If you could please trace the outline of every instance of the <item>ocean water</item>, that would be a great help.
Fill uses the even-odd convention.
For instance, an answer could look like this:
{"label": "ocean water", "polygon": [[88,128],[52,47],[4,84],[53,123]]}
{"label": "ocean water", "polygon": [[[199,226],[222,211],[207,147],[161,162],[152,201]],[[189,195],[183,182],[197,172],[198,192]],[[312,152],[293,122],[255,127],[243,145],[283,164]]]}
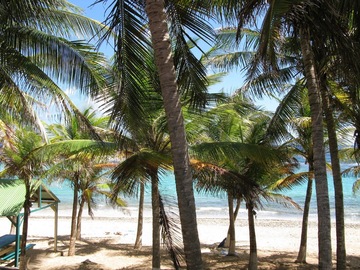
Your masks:
{"label": "ocean water", "polygon": [[[228,218],[227,198],[224,193],[216,196],[197,192],[195,190],[195,199],[198,218]],[[95,217],[120,217],[124,215],[137,218],[138,198],[124,197],[128,207],[122,208],[118,208],[111,206],[103,196],[95,196],[96,205],[95,212]],[[352,191],[352,186],[355,180],[353,177],[343,177],[343,183],[345,218],[345,222],[356,223],[360,223],[360,194],[354,195]],[[263,201],[262,208],[257,210],[257,219],[301,219],[303,212],[293,207],[288,207],[272,202]],[[68,182],[58,183],[55,182],[48,185],[53,193],[61,200],[59,207],[59,216],[70,216],[73,197],[71,186]],[[160,192],[164,200],[166,209],[176,212],[176,194],[174,174],[169,173],[160,180]],[[280,194],[289,197],[303,208],[305,198],[306,188],[306,183]],[[147,185],[145,193],[144,217],[151,216],[151,196],[150,185]],[[330,203],[332,220],[335,220],[334,190],[331,175],[328,175]],[[317,216],[315,187],[314,185],[309,217],[310,220],[316,220]],[[242,205],[237,219],[247,219],[246,208]],[[84,217],[88,214],[84,212]],[[37,213],[42,213],[42,210]]]}

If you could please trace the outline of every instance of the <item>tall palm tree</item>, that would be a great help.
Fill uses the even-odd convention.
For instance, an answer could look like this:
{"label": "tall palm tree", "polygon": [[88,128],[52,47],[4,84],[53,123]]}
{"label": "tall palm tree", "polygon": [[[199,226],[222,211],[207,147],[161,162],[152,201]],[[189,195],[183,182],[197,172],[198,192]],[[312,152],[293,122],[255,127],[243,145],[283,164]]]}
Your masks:
{"label": "tall palm tree", "polygon": [[[272,1],[269,5],[264,1],[252,1],[232,2],[227,6],[235,9],[235,14],[237,11],[239,15],[238,33],[242,32],[240,28],[248,23],[256,23],[254,14],[265,14],[262,27],[260,43],[258,54],[255,58],[257,63],[262,62],[268,64],[254,65],[250,72],[253,72],[258,66],[267,67],[269,71],[275,73],[278,69],[276,53],[276,42],[284,40],[279,38],[284,33],[297,37],[301,46],[302,56],[301,62],[304,67],[304,72],[309,91],[309,98],[311,107],[312,117],[314,149],[316,188],[318,200],[318,209],[322,209],[319,213],[319,263],[321,267],[331,268],[330,217],[324,151],[323,144],[321,119],[322,114],[319,81],[321,76],[319,64],[315,60],[316,50],[327,52],[353,52],[351,40],[350,43],[341,19],[338,14],[333,12],[336,8],[332,5],[338,4],[334,2],[330,3],[325,1],[307,1],[291,2],[278,0],[280,1]],[[337,21],[336,27],[330,27],[331,23],[324,20],[318,20],[321,9],[322,17],[324,10],[329,14],[328,18]],[[344,264],[344,249],[339,248],[337,253],[342,254],[338,259],[339,270]],[[340,237],[339,242],[344,241]],[[343,246],[342,242],[338,247]]]}
{"label": "tall palm tree", "polygon": [[[304,205],[301,235],[300,246],[296,262],[302,263],[306,263],[307,237],[308,219],[313,186],[313,171],[314,167],[313,150],[311,136],[311,126],[310,109],[307,100],[307,93],[302,80],[299,80],[289,91],[284,97],[277,109],[270,125],[272,127],[271,136],[282,134],[281,138],[283,139],[287,136],[287,143],[293,150],[294,155],[302,157],[308,166],[308,171],[296,173],[282,179],[273,184],[271,188],[275,190],[291,189],[295,185],[301,184],[305,181],[307,182],[307,186]],[[281,132],[278,130],[284,130]]]}
{"label": "tall palm tree", "polygon": [[119,143],[119,149],[124,153],[121,161],[112,173],[112,178],[114,183],[113,194],[115,199],[119,191],[124,190],[132,196],[140,190],[138,231],[135,247],[140,245],[141,224],[144,190],[145,184],[150,183],[151,187],[153,227],[153,252],[152,263],[154,269],[160,268],[160,232],[161,204],[159,190],[159,182],[164,171],[172,169],[171,163],[172,159],[170,153],[170,141],[166,127],[166,121],[164,115],[163,108],[159,91],[159,79],[153,63],[153,58],[149,47],[142,60],[141,65],[137,67],[136,75],[138,80],[131,85],[122,81],[123,72],[115,63],[114,73],[118,75],[115,86],[115,92],[109,94],[110,102],[111,122],[115,127],[120,135],[118,139]]}
{"label": "tall palm tree", "polygon": [[[297,155],[303,156],[309,165],[309,171],[313,172],[313,153],[311,139],[311,124],[309,110],[302,105],[308,104],[304,98],[305,89],[303,80],[299,80],[293,85],[287,86],[294,79],[292,74],[299,73],[298,67],[294,64],[294,60],[298,57],[296,53],[298,50],[291,49],[291,39],[288,39],[287,44],[283,44],[278,53],[284,55],[281,57],[281,69],[278,70],[276,76],[271,72],[267,72],[263,70],[257,72],[258,76],[238,91],[248,95],[246,90],[250,88],[253,93],[269,92],[274,91],[279,92],[285,90],[289,92],[282,99],[269,125],[268,136],[273,140],[282,143],[286,140],[288,145],[294,147],[295,153]],[[252,51],[256,49],[256,45],[259,43],[260,33],[247,29],[242,30],[243,39],[246,39],[245,45],[239,44],[236,40],[236,28],[229,28],[219,30],[219,39],[221,43],[218,50],[213,50],[209,63],[217,68],[223,69],[242,68],[248,66],[254,55]],[[307,223],[312,190],[312,177],[307,173],[297,173],[275,182],[270,188],[272,190],[280,190],[283,188],[291,188],[294,184],[302,183],[307,176],[309,176],[306,198],[304,206],[303,222],[300,247],[297,262],[306,262]],[[295,138],[293,132],[297,132],[298,136]],[[241,49],[245,46],[245,51]],[[295,114],[298,118],[294,119]],[[236,49],[240,46],[240,50]]]}
{"label": "tall palm tree", "polygon": [[[127,132],[130,137],[131,144],[131,148],[124,148],[126,155],[114,170],[112,174],[112,178],[115,185],[113,191],[116,196],[120,190],[125,190],[130,194],[137,192],[139,185],[142,186],[148,182],[151,184],[151,189],[153,225],[153,255],[152,262],[153,268],[160,268],[160,213],[159,186],[161,182],[162,175],[168,170],[172,170],[172,159],[170,153],[170,141],[164,123],[164,114],[152,102],[150,97],[149,101],[143,103],[144,109],[148,111],[148,118],[140,120],[141,126],[137,120],[133,120],[133,123],[127,123]],[[150,106],[146,107],[146,103],[152,103]],[[151,107],[152,111],[149,110]]]}
{"label": "tall palm tree", "polygon": [[[186,261],[188,269],[202,269],[202,263],[200,245],[198,236],[191,170],[189,166],[188,148],[185,133],[180,101],[179,90],[184,94],[192,105],[205,105],[206,80],[205,71],[200,62],[190,51],[187,41],[190,37],[185,29],[187,28],[193,33],[206,38],[211,38],[212,29],[209,24],[200,19],[197,15],[206,16],[203,4],[193,5],[183,4],[179,2],[148,1],[142,2],[117,0],[112,2],[112,7],[108,18],[109,29],[118,32],[118,37],[115,41],[117,48],[117,65],[121,71],[120,76],[121,87],[119,91],[132,91],[128,97],[133,98],[137,93],[141,93],[141,89],[135,87],[136,82],[142,81],[137,79],[138,67],[144,66],[144,60],[149,48],[153,48],[155,59],[156,69],[159,76],[160,86],[167,119],[167,123],[170,136],[180,216]],[[134,106],[139,106],[138,102],[134,99]],[[115,106],[121,107],[121,99]]]}

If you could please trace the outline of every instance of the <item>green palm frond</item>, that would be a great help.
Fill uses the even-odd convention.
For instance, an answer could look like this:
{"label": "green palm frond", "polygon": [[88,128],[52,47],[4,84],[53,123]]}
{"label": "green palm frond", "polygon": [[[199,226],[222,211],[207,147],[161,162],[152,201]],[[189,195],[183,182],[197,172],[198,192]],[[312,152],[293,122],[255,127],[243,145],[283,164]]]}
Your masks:
{"label": "green palm frond", "polygon": [[0,16],[2,20],[13,20],[16,25],[28,25],[34,28],[38,28],[45,32],[63,36],[69,38],[73,38],[75,36],[91,38],[104,32],[104,26],[95,20],[86,17],[81,14],[81,9],[72,4],[67,1],[61,0],[50,1],[46,0],[37,1],[23,0],[20,6],[9,2],[5,3],[0,6]]}
{"label": "green palm frond", "polygon": [[57,37],[51,34],[47,34],[36,29],[22,27],[18,29],[12,28],[8,29],[7,40],[8,44],[19,44],[17,50],[27,57],[31,58],[32,62],[40,67],[52,78],[56,78],[59,83],[75,87],[86,93],[92,90],[95,94],[102,88],[106,86],[107,81],[105,79],[109,77],[109,72],[106,68],[106,59],[102,54],[95,51],[95,48],[84,41],[69,41],[63,38]]}
{"label": "green palm frond", "polygon": [[48,15],[49,24],[45,25],[48,29],[47,33],[55,33],[62,36],[69,38],[73,38],[75,36],[82,39],[90,39],[90,40],[95,38],[99,39],[107,32],[107,27],[103,24],[98,21],[91,18],[85,16],[81,14],[81,10],[77,9],[77,7],[73,6],[75,8],[64,10],[66,9],[51,9]]}
{"label": "green palm frond", "polygon": [[[108,26],[108,31],[104,39],[110,38],[114,38],[114,43],[116,48],[115,61],[114,65],[116,69],[115,73],[118,78],[115,85],[115,94],[110,101],[113,105],[112,114],[112,118],[119,129],[126,127],[127,122],[123,120],[127,113],[132,118],[142,119],[145,115],[140,100],[146,100],[145,93],[150,82],[150,75],[153,69],[153,62],[149,32],[146,31],[146,22],[144,19],[144,8],[141,3],[132,3],[129,1],[112,1],[109,7],[109,13],[105,22]],[[112,33],[116,33],[115,38]]]}
{"label": "green palm frond", "polygon": [[286,189],[291,189],[295,186],[300,185],[308,181],[309,178],[313,178],[313,172],[302,172],[298,173],[292,174],[284,178],[278,180],[272,184],[268,187],[269,190],[280,191]]}
{"label": "green palm frond", "polygon": [[350,176],[359,177],[360,175],[360,167],[359,165],[357,166],[353,166],[346,169],[342,171],[342,174],[345,176]]}
{"label": "green palm frond", "polygon": [[215,142],[211,143],[204,143],[192,146],[190,148],[194,155],[207,156],[213,160],[217,160],[220,161],[226,159],[250,158],[252,160],[265,164],[270,164],[274,160],[281,160],[285,157],[281,153],[267,147],[255,144],[244,143],[234,142]]}
{"label": "green palm frond", "polygon": [[234,69],[238,69],[243,70],[247,66],[248,66],[254,55],[254,48],[252,48],[255,40],[259,33],[249,30],[244,30],[245,47],[242,51],[243,43],[236,38],[236,29],[230,28],[223,29],[217,29],[217,45],[208,52],[205,57],[204,64],[227,72]]}
{"label": "green palm frond", "polygon": [[[0,81],[2,97],[13,98],[17,103],[22,102],[21,106],[16,106],[17,110],[24,109],[23,115],[34,124],[38,121],[30,109],[28,104],[38,106],[33,111],[37,113],[39,108],[43,108],[38,101],[39,100],[48,105],[53,103],[62,108],[65,115],[70,116],[70,111],[78,113],[77,109],[61,90],[57,83],[66,86],[75,87],[81,91],[95,95],[105,88],[110,79],[105,58],[99,53],[95,52],[95,48],[84,41],[70,41],[65,38],[73,38],[78,35],[85,39],[101,33],[104,26],[97,22],[78,14],[79,10],[73,5],[61,0],[51,1],[32,1],[24,0],[20,6],[10,2],[0,4],[0,20],[4,26],[0,39],[3,45],[0,51],[1,73]],[[12,97],[8,94],[10,89],[12,90]],[[71,22],[76,23],[75,25],[66,25]],[[29,98],[25,99],[26,94]]]}
{"label": "green palm frond", "polygon": [[149,149],[141,149],[140,151],[127,158],[118,165],[113,171],[111,177],[114,184],[113,191],[115,195],[121,190],[125,189],[130,194],[134,194],[137,190],[137,185],[140,181],[147,180],[151,179],[150,170],[152,168],[159,168],[161,173],[162,170],[169,170],[172,168],[170,163],[172,159],[167,155],[156,152]]}
{"label": "green palm frond", "polygon": [[251,76],[247,79],[245,85],[238,91],[244,92],[248,92],[256,97],[262,97],[265,95],[272,97],[272,93],[283,94],[285,89],[289,87],[290,83],[298,72],[297,68],[292,66],[288,67],[284,67],[280,69],[276,72],[264,70],[261,66],[257,66],[255,70],[253,70]]}
{"label": "green palm frond", "polygon": [[39,131],[42,135],[45,140],[47,140],[46,132],[42,123],[38,116],[36,108],[44,108],[45,105],[19,89],[13,82],[10,82],[9,85],[5,85],[1,88],[0,105],[2,109],[0,111],[0,118],[4,121],[8,123],[12,123],[16,122],[25,126],[32,125],[34,129]]}
{"label": "green palm frond", "polygon": [[41,156],[35,155],[33,154],[36,149],[41,148],[44,144],[42,137],[31,130],[21,129],[17,128],[11,136],[11,140],[9,140],[4,144],[4,148],[2,150],[1,160],[4,167],[3,175],[8,175],[12,177],[16,176],[22,179],[27,179],[41,175],[44,171],[48,162],[43,160]]}
{"label": "green palm frond", "polygon": [[37,155],[44,160],[50,160],[58,156],[65,156],[71,159],[75,158],[78,156],[90,157],[95,156],[107,155],[115,153],[117,150],[115,144],[110,142],[102,142],[91,140],[85,140],[78,139],[76,140],[71,140],[55,142],[50,144],[44,145],[41,147],[34,149],[30,158]]}
{"label": "green palm frond", "polygon": [[114,193],[106,191],[99,189],[101,190],[97,190],[97,193],[99,193],[106,196],[111,202],[115,203],[115,205],[121,207],[125,207],[127,206],[127,202],[123,199],[118,196],[117,196],[115,200],[114,201],[113,194]]}
{"label": "green palm frond", "polygon": [[275,141],[282,141],[286,138],[292,137],[289,133],[289,125],[295,121],[299,121],[301,115],[300,115],[298,111],[305,107],[306,102],[302,102],[304,94],[302,86],[302,83],[297,82],[294,86],[289,89],[288,93],[283,97],[272,118],[267,132],[271,139]]}
{"label": "green palm frond", "polygon": [[172,41],[174,54],[174,62],[177,74],[177,79],[180,91],[183,93],[183,99],[187,101],[192,107],[201,108],[205,106],[207,102],[206,98],[207,88],[207,81],[205,68],[202,64],[201,60],[194,56],[190,49],[189,42],[202,52],[204,52],[202,48],[189,33],[196,35],[200,40],[209,44],[214,40],[215,33],[209,23],[201,18],[209,17],[207,3],[198,3],[195,5],[185,5],[178,3],[167,1],[166,0],[165,5],[166,12],[168,16],[169,26],[169,33]]}

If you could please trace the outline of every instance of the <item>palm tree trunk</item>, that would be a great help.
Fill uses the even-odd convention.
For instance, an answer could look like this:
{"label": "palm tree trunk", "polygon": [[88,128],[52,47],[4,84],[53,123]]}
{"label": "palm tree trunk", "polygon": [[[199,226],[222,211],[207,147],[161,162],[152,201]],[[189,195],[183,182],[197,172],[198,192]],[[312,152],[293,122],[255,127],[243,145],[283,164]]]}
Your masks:
{"label": "palm tree trunk", "polygon": [[230,240],[228,252],[228,256],[232,256],[236,255],[235,248],[235,220],[233,206],[233,198],[232,194],[228,192],[228,202],[229,210],[228,208],[229,214],[229,236]]}
{"label": "palm tree trunk", "polygon": [[[236,201],[236,207],[234,213],[234,223],[235,223],[240,207],[241,203],[241,199],[238,198]],[[230,246],[230,223],[229,226],[226,239],[224,245],[225,248]]]}
{"label": "palm tree trunk", "polygon": [[142,247],[142,240],[143,222],[143,214],[144,200],[145,190],[145,186],[144,182],[141,181],[140,186],[140,194],[139,203],[138,222],[136,239],[134,247],[134,249],[141,249]]}
{"label": "palm tree trunk", "polygon": [[238,213],[239,212],[241,203],[241,199],[238,198],[236,201],[236,207],[234,213],[234,221],[236,221]]}
{"label": "palm tree trunk", "polygon": [[345,236],[344,211],[343,189],[340,163],[338,153],[338,145],[336,133],[336,129],[333,114],[332,109],[329,98],[329,93],[326,88],[326,78],[321,79],[321,89],[323,104],[327,126],[332,170],[333,181],[334,185],[335,201],[336,230],[337,248],[336,252],[337,258],[336,262],[337,264],[337,270],[346,269],[346,259]]}
{"label": "palm tree trunk", "polygon": [[81,199],[78,212],[76,226],[76,240],[81,240],[81,225],[83,209],[85,204],[85,202],[84,198],[81,198]]}
{"label": "palm tree trunk", "polygon": [[254,208],[252,202],[248,202],[250,203],[247,203],[248,217],[249,233],[250,249],[250,254],[249,261],[248,270],[257,270],[258,266],[257,249],[256,236],[255,229],[254,212]]}
{"label": "palm tree trunk", "polygon": [[24,209],[23,224],[20,249],[21,250],[20,257],[20,265],[19,269],[22,270],[26,270],[27,268],[26,251],[26,247],[28,232],[28,219],[29,221],[31,203],[30,201],[31,183],[31,179],[25,179],[24,178],[26,191],[24,205]]}
{"label": "palm tree trunk", "polygon": [[331,229],[330,211],[328,185],[326,171],[326,165],[323,136],[323,121],[318,80],[315,68],[314,58],[312,54],[312,49],[310,43],[310,35],[308,29],[300,28],[301,48],[307,82],[309,101],[311,111],[312,129],[312,137],[314,153],[314,169],[316,188],[318,219],[318,230],[319,252],[319,269],[329,270],[332,269]]}
{"label": "palm tree trunk", "polygon": [[152,230],[152,270],[156,270],[160,269],[161,262],[160,253],[160,214],[159,197],[158,180],[157,171],[151,175],[152,193]]}
{"label": "palm tree trunk", "polygon": [[72,209],[71,226],[70,241],[69,245],[68,256],[74,256],[75,254],[76,235],[76,219],[78,200],[78,186],[77,182],[78,181],[74,182],[73,205]]}
{"label": "palm tree trunk", "polygon": [[188,269],[195,269],[199,270],[203,268],[200,243],[198,234],[193,186],[193,182],[188,153],[188,145],[186,140],[183,116],[182,116],[180,99],[176,83],[176,77],[172,55],[170,42],[164,10],[164,2],[160,0],[146,0],[146,10],[149,20],[149,26],[152,37],[152,43],[154,47],[155,61],[158,70],[162,94],[170,137],[176,185],[181,226],[183,238],[185,258]]}
{"label": "palm tree trunk", "polygon": [[[306,195],[304,205],[303,217],[302,222],[302,226],[301,237],[300,246],[298,254],[296,261],[298,263],[306,263],[307,249],[307,241],[308,221],[309,213],[312,194],[313,185],[313,181],[311,177],[308,178],[308,179]],[[309,172],[313,172],[313,167],[310,163],[309,168]],[[311,162],[312,164],[312,161],[308,161]]]}
{"label": "palm tree trunk", "polygon": [[16,220],[16,216],[10,216],[9,218],[11,221],[11,225],[9,233],[11,234],[15,234],[16,232],[16,225],[15,227]]}

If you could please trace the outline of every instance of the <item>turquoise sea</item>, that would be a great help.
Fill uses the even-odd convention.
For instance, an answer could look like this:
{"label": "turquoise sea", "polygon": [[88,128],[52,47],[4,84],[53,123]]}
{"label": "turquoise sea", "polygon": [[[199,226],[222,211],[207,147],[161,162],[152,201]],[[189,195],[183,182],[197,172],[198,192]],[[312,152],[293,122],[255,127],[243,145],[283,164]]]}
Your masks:
{"label": "turquoise sea", "polygon": [[[226,197],[222,195],[216,196],[195,192],[195,196],[197,213],[197,218],[228,218]],[[114,217],[128,215],[132,217],[137,217],[138,199],[127,197],[123,198],[127,201],[127,207],[121,209],[115,208],[108,204],[105,198],[101,196],[95,198],[96,202],[95,217]],[[356,223],[360,223],[360,194],[354,195],[352,191],[352,186],[356,178],[348,177],[344,177],[343,182],[345,217],[346,222]],[[263,208],[257,210],[257,219],[302,219],[302,211],[292,208],[287,208],[281,205],[274,203],[270,203],[263,201]],[[59,215],[71,215],[70,211],[72,204],[72,190],[69,183],[53,183],[49,186],[54,194],[61,200]],[[160,191],[166,205],[172,206],[171,210],[175,210],[176,197],[174,174],[170,173],[161,179],[160,184]],[[288,196],[302,207],[305,199],[306,185],[305,183],[281,194]],[[328,177],[332,219],[335,219],[334,204],[334,192],[331,174]],[[145,195],[145,216],[151,216],[151,208],[150,187],[147,187]],[[314,186],[310,212],[310,220],[316,220],[317,217],[315,188]],[[242,220],[247,218],[245,207],[242,205],[238,218]]]}

